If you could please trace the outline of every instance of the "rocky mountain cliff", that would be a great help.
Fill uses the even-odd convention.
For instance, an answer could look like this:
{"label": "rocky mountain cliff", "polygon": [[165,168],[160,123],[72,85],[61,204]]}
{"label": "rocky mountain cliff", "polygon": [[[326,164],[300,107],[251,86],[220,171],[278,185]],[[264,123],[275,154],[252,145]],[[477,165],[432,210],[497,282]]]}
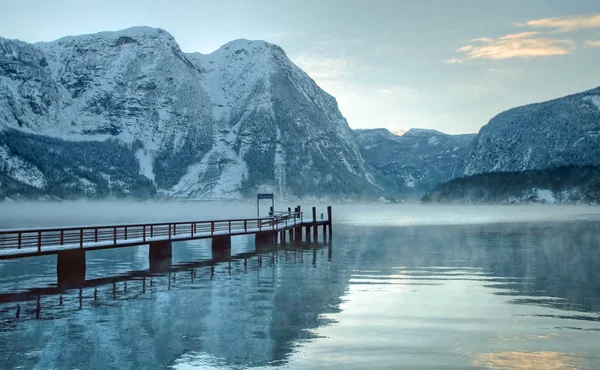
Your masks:
{"label": "rocky mountain cliff", "polygon": [[483,127],[475,138],[461,170],[461,175],[470,175],[488,172],[498,172],[535,170],[572,165],[578,166],[593,165],[600,165],[600,87],[588,91],[541,103],[528,105],[508,110],[491,119],[488,124]]}
{"label": "rocky mountain cliff", "polygon": [[163,30],[137,26],[126,30],[63,38],[49,43],[30,44],[14,40],[0,39],[0,198],[37,197],[47,196],[60,197],[150,196],[157,194],[172,197],[199,198],[238,198],[251,195],[258,191],[272,191],[282,197],[346,197],[377,196],[382,191],[362,158],[352,132],[338,109],[335,99],[320,89],[310,77],[291,62],[280,47],[261,41],[236,40],[207,55],[182,52],[172,36]]}
{"label": "rocky mountain cliff", "polygon": [[386,129],[371,129],[367,130],[354,130],[364,159],[393,184],[398,193],[420,195],[424,191],[432,188],[442,182],[455,177],[456,171],[460,168],[468,147],[475,135],[448,135],[435,130],[417,129],[411,129],[401,136],[394,135]]}

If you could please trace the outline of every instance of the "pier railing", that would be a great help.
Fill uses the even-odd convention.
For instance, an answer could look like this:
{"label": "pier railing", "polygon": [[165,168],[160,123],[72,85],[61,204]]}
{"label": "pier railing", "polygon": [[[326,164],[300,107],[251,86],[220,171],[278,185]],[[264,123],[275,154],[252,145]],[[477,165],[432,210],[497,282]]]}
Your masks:
{"label": "pier railing", "polygon": [[69,227],[11,230],[0,230],[0,250],[14,249],[18,252],[24,249],[40,252],[73,248],[98,247],[125,244],[144,244],[152,241],[167,240],[190,239],[222,235],[230,235],[260,232],[264,230],[275,230],[288,227],[302,222],[303,217],[302,212],[277,212],[273,217],[259,218],[159,223]]}

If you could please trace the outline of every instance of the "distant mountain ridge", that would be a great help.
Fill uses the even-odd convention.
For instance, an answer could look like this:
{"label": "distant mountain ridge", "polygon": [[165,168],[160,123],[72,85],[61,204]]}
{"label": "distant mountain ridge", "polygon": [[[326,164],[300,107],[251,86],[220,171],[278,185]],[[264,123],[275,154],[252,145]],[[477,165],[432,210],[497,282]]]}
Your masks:
{"label": "distant mountain ridge", "polygon": [[462,175],[471,175],[489,172],[502,172],[546,169],[562,166],[595,166],[600,165],[600,87],[594,89],[545,102],[527,105],[505,111],[492,118],[487,125],[483,126],[474,140],[461,170]]}
{"label": "distant mountain ridge", "polygon": [[600,87],[594,89],[545,102],[514,108],[498,114],[485,125],[474,139],[456,178],[441,184],[424,196],[423,200],[427,202],[489,203],[528,203],[535,202],[600,204]]}
{"label": "distant mountain ridge", "polygon": [[235,40],[208,55],[182,52],[173,37],[164,30],[145,27],[136,27],[120,31],[65,37],[55,41],[33,44],[0,38],[0,197],[93,197],[159,194],[170,197],[232,199],[251,195],[258,191],[274,191],[279,197],[354,198],[379,196],[383,191],[361,155],[353,134],[332,96],[321,90],[309,76],[291,62],[280,47],[263,41]]}
{"label": "distant mountain ridge", "polygon": [[453,178],[460,167],[474,134],[456,135],[449,135],[432,129],[410,129],[401,136],[392,134],[388,129],[360,129],[354,130],[362,154],[366,161],[371,165],[383,176],[394,185],[396,192],[406,195],[411,194],[418,195],[442,182]]}

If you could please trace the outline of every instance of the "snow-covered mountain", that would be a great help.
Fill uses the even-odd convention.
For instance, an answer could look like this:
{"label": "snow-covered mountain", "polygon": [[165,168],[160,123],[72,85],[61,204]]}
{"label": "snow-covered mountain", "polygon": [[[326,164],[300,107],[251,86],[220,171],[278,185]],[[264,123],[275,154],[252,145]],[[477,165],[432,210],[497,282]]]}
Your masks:
{"label": "snow-covered mountain", "polygon": [[67,37],[52,42],[32,44],[0,38],[0,197],[51,195],[60,197],[77,196],[146,195],[156,193],[172,197],[199,198],[238,198],[260,191],[272,191],[283,197],[342,197],[372,196],[382,192],[361,156],[353,134],[339,110],[335,98],[320,89],[310,77],[291,62],[280,47],[263,41],[236,40],[207,55],[182,52],[173,37],[164,30],[145,27],[136,27],[120,31]]}
{"label": "snow-covered mountain", "polygon": [[600,165],[600,87],[588,91],[541,103],[528,105],[508,110],[495,116],[483,127],[475,138],[461,170],[462,176],[488,172],[533,170],[551,168],[567,165]]}
{"label": "snow-covered mountain", "polygon": [[367,130],[354,130],[359,144],[361,152],[366,161],[385,177],[395,185],[397,191],[403,193],[420,193],[454,177],[457,169],[459,169],[467,149],[474,135],[470,134],[462,135],[448,135],[438,131],[423,129],[411,129],[401,136],[394,135],[386,129],[371,129]]}

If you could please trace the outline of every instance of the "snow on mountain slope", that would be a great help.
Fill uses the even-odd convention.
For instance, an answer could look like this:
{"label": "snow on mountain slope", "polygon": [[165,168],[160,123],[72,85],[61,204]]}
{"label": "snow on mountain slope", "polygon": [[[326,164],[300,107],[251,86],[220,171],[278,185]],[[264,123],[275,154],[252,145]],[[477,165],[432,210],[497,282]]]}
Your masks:
{"label": "snow on mountain slope", "polygon": [[467,175],[498,171],[518,171],[551,168],[566,165],[600,165],[600,87],[588,91],[541,103],[528,105],[508,110],[491,119],[489,123],[482,128],[474,140],[464,163],[461,173]]}
{"label": "snow on mountain slope", "polygon": [[[18,41],[0,39],[0,130],[11,130],[40,136],[38,141],[42,146],[47,136],[69,142],[104,142],[109,140],[113,153],[125,150],[128,161],[133,157],[138,163],[138,173],[152,182],[160,194],[172,197],[205,198],[238,198],[259,191],[276,191],[280,196],[353,197],[373,194],[380,192],[359,151],[352,132],[338,109],[335,99],[320,89],[310,77],[291,62],[280,47],[261,41],[234,40],[208,55],[183,53],[171,35],[164,30],[145,27],[135,27],[120,31],[67,37],[51,42],[29,44]],[[131,184],[144,182],[131,179],[123,183]]]}
{"label": "snow on mountain slope", "polygon": [[11,153],[8,147],[4,145],[0,145],[0,172],[5,174],[18,181],[27,185],[40,189],[46,187],[46,181],[42,172],[35,166],[29,163],[18,156]]}
{"label": "snow on mountain slope", "polygon": [[401,136],[394,135],[386,129],[374,129],[370,130],[354,130],[361,149],[362,154],[366,161],[375,168],[384,176],[395,184],[398,191],[403,192],[420,192],[435,186],[439,183],[453,178],[456,170],[462,161],[471,140],[476,135],[448,135],[435,130],[423,129],[411,129]]}

